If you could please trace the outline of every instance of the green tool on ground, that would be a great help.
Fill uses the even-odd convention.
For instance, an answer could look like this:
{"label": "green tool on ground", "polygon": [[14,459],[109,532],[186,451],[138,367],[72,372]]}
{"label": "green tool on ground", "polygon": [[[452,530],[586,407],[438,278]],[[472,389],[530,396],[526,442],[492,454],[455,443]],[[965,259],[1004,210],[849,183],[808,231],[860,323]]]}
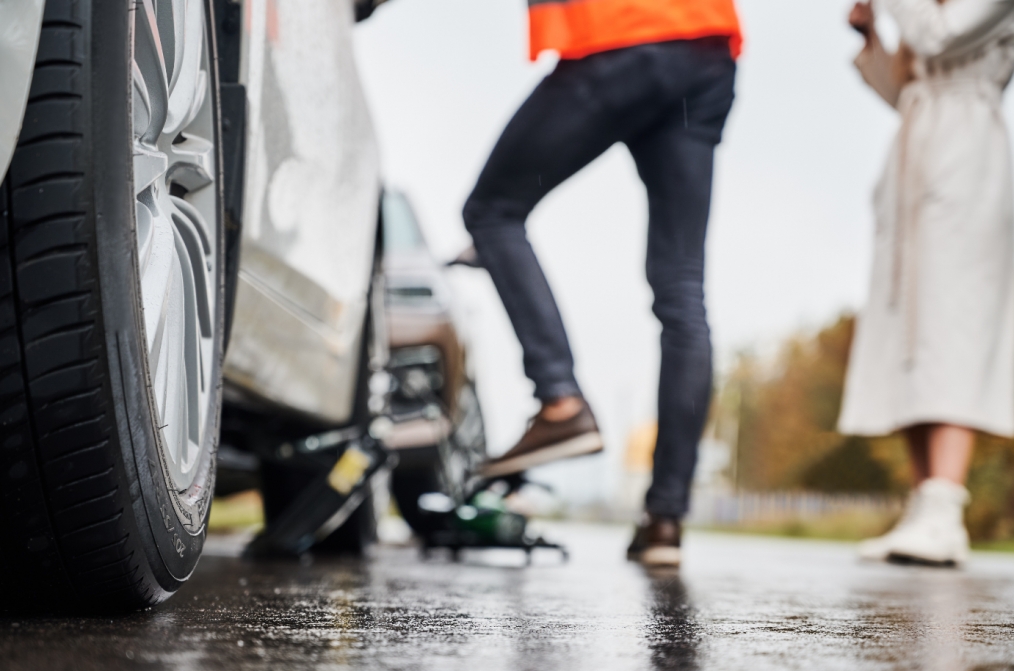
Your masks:
{"label": "green tool on ground", "polygon": [[527,517],[507,509],[507,497],[526,482],[519,475],[509,480],[498,480],[482,483],[463,505],[455,505],[451,498],[439,493],[425,494],[419,500],[420,508],[433,516],[432,530],[424,536],[422,549],[425,556],[434,548],[448,548],[454,560],[458,560],[461,549],[518,549],[526,552],[526,561],[530,564],[533,551],[537,548],[553,549],[559,552],[565,561],[570,557],[562,545],[549,542],[540,536],[533,536],[527,533]]}

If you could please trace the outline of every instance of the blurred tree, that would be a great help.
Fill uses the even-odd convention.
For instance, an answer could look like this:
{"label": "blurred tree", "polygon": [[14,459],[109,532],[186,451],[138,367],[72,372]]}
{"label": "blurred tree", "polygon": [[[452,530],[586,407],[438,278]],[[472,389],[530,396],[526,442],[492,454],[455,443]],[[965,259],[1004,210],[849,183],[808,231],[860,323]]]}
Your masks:
{"label": "blurred tree", "polygon": [[800,334],[790,339],[782,348],[773,366],[763,367],[754,355],[742,354],[724,386],[734,385],[739,396],[738,457],[739,484],[752,489],[786,489],[803,488],[827,491],[895,491],[904,486],[907,468],[902,446],[898,440],[882,444],[862,438],[846,439],[836,431],[848,356],[854,329],[854,317],[846,314],[815,334]]}
{"label": "blurred tree", "polygon": [[853,436],[844,438],[839,445],[808,466],[802,474],[800,483],[805,489],[830,492],[887,492],[893,489],[892,475],[888,467],[875,458],[869,440]]}
{"label": "blurred tree", "polygon": [[[911,476],[904,441],[899,435],[880,438],[845,437],[835,432],[854,327],[854,316],[846,314],[815,334],[800,334],[788,340],[770,364],[751,352],[740,352],[732,369],[719,387],[713,410],[716,434],[731,436],[730,443],[735,445],[734,480],[739,487],[756,490],[799,489],[833,492],[901,492],[909,489]],[[1014,441],[983,435],[978,438],[968,483],[973,498],[967,512],[969,530],[974,540],[1014,539]]]}

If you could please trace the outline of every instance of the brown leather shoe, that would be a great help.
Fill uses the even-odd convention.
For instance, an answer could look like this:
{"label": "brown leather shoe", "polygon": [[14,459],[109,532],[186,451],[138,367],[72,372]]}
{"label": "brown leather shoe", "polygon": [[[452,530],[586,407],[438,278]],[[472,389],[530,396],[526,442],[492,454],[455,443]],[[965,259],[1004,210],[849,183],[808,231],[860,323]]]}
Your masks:
{"label": "brown leather shoe", "polygon": [[647,523],[640,525],[636,528],[634,537],[627,551],[627,559],[634,561],[638,561],[647,566],[679,566],[681,559],[681,524],[677,519],[649,516]]}
{"label": "brown leather shoe", "polygon": [[582,401],[582,409],[570,419],[559,421],[549,421],[540,414],[533,418],[528,429],[517,444],[501,457],[488,461],[480,467],[480,476],[487,478],[499,477],[522,472],[530,468],[562,459],[601,452],[603,448],[603,442],[593,415],[587,403]]}

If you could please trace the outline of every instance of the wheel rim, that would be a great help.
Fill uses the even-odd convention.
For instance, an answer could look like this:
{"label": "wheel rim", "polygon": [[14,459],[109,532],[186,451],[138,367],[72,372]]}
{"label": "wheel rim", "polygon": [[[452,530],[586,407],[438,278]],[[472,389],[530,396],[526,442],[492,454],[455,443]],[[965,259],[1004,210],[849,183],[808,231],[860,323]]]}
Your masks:
{"label": "wheel rim", "polygon": [[135,187],[138,261],[150,387],[155,398],[157,427],[165,464],[177,491],[185,491],[193,482],[202,461],[202,450],[210,449],[211,441],[205,441],[205,426],[214,387],[211,377],[217,330],[218,273],[217,198],[213,183],[216,172],[215,132],[203,0],[136,0],[132,73],[133,178]]}

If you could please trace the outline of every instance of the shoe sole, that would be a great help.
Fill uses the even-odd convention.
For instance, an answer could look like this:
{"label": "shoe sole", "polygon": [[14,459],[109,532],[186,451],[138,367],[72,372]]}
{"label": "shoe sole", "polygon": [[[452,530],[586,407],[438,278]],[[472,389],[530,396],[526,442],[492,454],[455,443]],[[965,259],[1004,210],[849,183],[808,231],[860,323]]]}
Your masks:
{"label": "shoe sole", "polygon": [[650,547],[641,552],[638,561],[645,566],[664,566],[675,567],[680,565],[681,561],[681,549],[677,547],[672,547],[661,546],[657,547]]}
{"label": "shoe sole", "polygon": [[892,553],[887,556],[887,561],[891,563],[905,565],[913,565],[943,568],[953,568],[959,566],[963,561],[959,559],[950,558],[944,559],[934,559],[916,556],[910,554]]}
{"label": "shoe sole", "polygon": [[556,461],[569,458],[594,454],[602,451],[604,447],[600,432],[589,432],[540,449],[531,453],[518,456],[508,460],[495,462],[481,468],[480,475],[486,478],[490,478],[516,474],[537,466]]}

